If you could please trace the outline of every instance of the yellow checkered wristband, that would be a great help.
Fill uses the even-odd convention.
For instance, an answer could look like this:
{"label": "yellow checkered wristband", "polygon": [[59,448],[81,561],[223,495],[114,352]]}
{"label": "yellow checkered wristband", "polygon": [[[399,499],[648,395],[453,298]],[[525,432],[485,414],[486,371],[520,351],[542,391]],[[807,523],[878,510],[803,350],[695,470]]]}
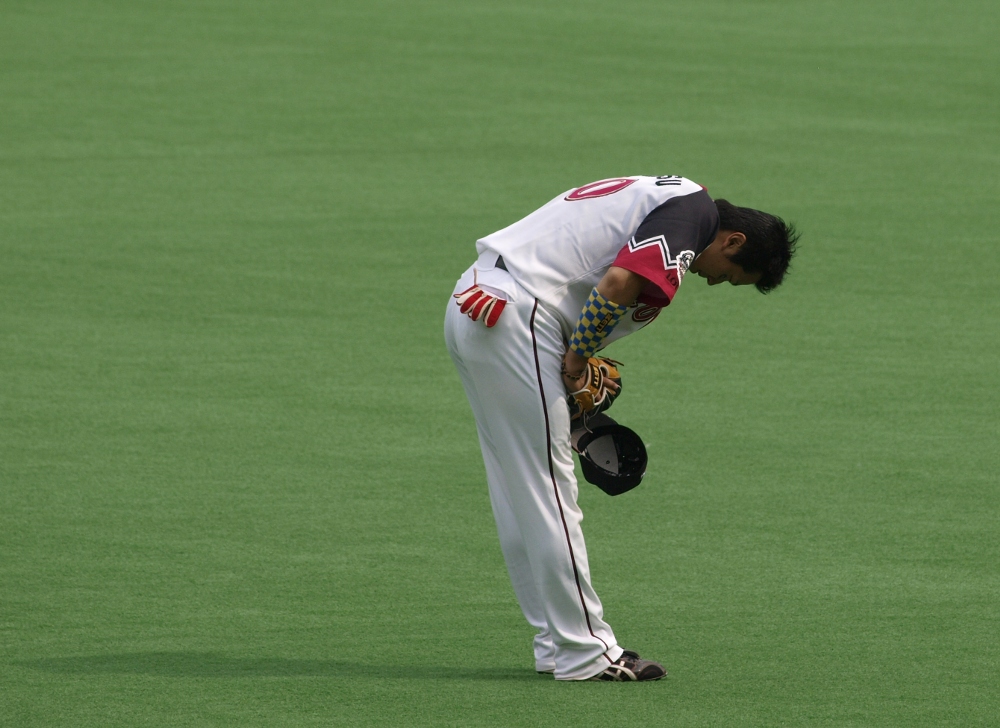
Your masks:
{"label": "yellow checkered wristband", "polygon": [[627,307],[610,301],[602,296],[595,287],[592,291],[583,309],[575,331],[569,341],[569,348],[582,357],[589,358],[594,355],[607,335],[612,331],[622,316],[628,311]]}

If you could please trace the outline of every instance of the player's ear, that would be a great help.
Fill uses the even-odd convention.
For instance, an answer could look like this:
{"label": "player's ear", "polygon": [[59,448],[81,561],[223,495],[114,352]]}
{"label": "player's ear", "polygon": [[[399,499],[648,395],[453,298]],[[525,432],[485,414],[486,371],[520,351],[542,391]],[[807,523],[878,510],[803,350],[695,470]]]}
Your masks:
{"label": "player's ear", "polygon": [[744,233],[736,231],[730,231],[725,237],[723,241],[722,248],[730,253],[734,253],[741,248],[744,243],[746,243],[746,237]]}

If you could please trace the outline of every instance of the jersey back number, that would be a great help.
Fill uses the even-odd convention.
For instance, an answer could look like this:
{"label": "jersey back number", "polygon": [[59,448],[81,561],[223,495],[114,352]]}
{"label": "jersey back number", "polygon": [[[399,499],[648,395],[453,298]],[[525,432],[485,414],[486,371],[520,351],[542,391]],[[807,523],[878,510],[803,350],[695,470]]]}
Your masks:
{"label": "jersey back number", "polygon": [[613,194],[622,190],[637,181],[635,178],[612,178],[591,183],[576,189],[564,198],[566,201],[575,201],[605,196]]}

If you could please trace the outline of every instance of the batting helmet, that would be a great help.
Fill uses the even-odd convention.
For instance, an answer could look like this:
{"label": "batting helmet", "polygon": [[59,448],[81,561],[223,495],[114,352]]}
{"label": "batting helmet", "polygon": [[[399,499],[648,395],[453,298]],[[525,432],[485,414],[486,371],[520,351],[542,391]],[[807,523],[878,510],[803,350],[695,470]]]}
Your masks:
{"label": "batting helmet", "polygon": [[585,426],[573,432],[573,445],[578,454],[585,479],[613,497],[639,486],[645,473],[648,461],[646,450],[641,438],[632,430],[619,424],[606,415],[602,414],[589,419]]}

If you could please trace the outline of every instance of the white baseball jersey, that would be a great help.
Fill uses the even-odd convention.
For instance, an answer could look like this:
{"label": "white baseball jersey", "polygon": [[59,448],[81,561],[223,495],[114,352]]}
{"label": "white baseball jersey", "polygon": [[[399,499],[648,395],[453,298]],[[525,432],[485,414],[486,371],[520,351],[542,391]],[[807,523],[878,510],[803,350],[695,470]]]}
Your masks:
{"label": "white baseball jersey", "polygon": [[679,176],[634,176],[602,180],[563,193],[525,218],[476,242],[481,261],[489,260],[492,254],[500,255],[512,277],[534,297],[551,306],[559,314],[565,335],[569,336],[590,293],[612,264],[630,270],[651,281],[629,313],[606,338],[605,344],[629,334],[648,324],[672,299],[692,260],[716,237],[719,221],[715,205],[702,186]]}
{"label": "white baseball jersey", "polygon": [[[445,316],[445,337],[474,414],[503,555],[522,611],[536,632],[533,642],[536,671],[551,672],[560,680],[584,680],[599,674],[624,655],[592,583],[582,524],[571,441],[571,419],[561,367],[568,339],[589,294],[612,264],[633,271],[650,281],[633,307],[605,341],[622,337],[648,323],[673,297],[689,264],[715,237],[720,222],[714,202],[701,187],[684,178],[666,177],[626,177],[599,181],[562,194],[522,220],[477,242],[479,258],[457,282]],[[475,288],[506,300],[490,327],[477,318],[482,309],[461,310],[454,302]]]}

